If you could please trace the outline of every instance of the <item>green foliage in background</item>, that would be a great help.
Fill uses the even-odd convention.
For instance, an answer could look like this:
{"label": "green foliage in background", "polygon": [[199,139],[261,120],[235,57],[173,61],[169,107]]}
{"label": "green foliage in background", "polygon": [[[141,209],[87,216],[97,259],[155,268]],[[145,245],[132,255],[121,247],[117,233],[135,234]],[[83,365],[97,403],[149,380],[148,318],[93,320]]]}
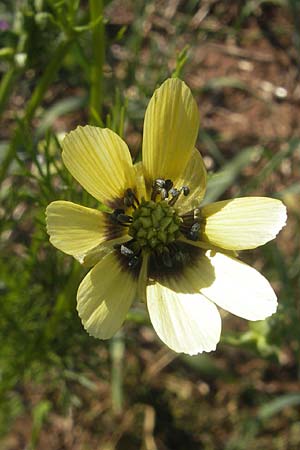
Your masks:
{"label": "green foliage in background", "polygon": [[[150,14],[150,2],[136,1],[134,6],[138,19],[129,26],[114,26],[105,18],[104,9],[111,2],[68,0],[23,0],[13,2],[6,0],[0,5],[1,29],[0,71],[2,76],[0,84],[0,116],[8,127],[0,144],[0,255],[0,436],[4,436],[16,418],[30,410],[24,396],[24,386],[32,383],[44,385],[44,395],[29,412],[32,418],[32,433],[28,448],[37,448],[40,431],[54,407],[62,416],[70,407],[81,408],[83,403],[79,388],[94,393],[94,376],[112,383],[113,407],[116,413],[122,411],[124,346],[137,354],[136,329],[148,325],[147,315],[138,305],[130,314],[131,322],[129,335],[121,334],[111,343],[95,341],[84,332],[76,311],[76,291],[85,269],[72,259],[50,246],[45,228],[45,208],[49,202],[59,199],[70,200],[86,206],[99,207],[94,200],[81,190],[63,167],[60,155],[61,133],[75,127],[79,121],[112,128],[124,137],[129,123],[132,131],[141,131],[143,116],[148,99],[156,85],[169,76],[183,76],[192,49],[176,47],[176,40],[190,25],[183,19],[195,10],[197,2],[190,0],[183,7],[185,16],[174,21],[175,37],[168,50],[171,62],[164,60],[155,39],[149,41],[148,50],[151,56],[141,68],[140,54],[145,43],[141,29]],[[278,244],[273,242],[254,253],[267,277],[275,283],[280,296],[279,312],[267,322],[251,324],[245,332],[223,333],[223,348],[250,351],[253,357],[278,362],[283,348],[288,348],[300,376],[299,294],[300,290],[300,208],[292,216],[297,231],[288,259]],[[202,129],[199,138],[200,147],[216,162],[217,171],[210,175],[206,203],[222,198],[234,186],[234,196],[249,195],[258,190],[263,180],[272,176],[284,161],[299,153],[300,139],[294,136],[287,142],[277,142],[278,151],[274,153],[263,143],[238,149],[235,155],[223,154],[221,137]],[[283,409],[300,403],[298,394],[291,393],[259,405],[257,420],[245,418],[233,440],[226,445],[227,450],[248,448],[267,421]],[[279,5],[293,12],[295,44],[299,51],[298,2],[274,2],[248,1],[239,6],[236,20],[225,33],[239,37],[245,20],[264,3]],[[214,355],[192,358],[178,357],[179,364],[196,376],[200,374],[226,381],[226,375],[214,365]],[[218,94],[227,88],[255,95],[247,86],[230,77],[218,77],[204,84],[197,94],[199,98],[208,92]],[[120,41],[127,52],[121,75],[114,72],[113,45]],[[285,200],[300,194],[300,181],[295,181],[280,193],[277,189],[267,194]],[[244,170],[254,162],[261,161],[260,168],[250,179],[244,177]],[[249,431],[242,445],[243,426]],[[134,95],[125,95],[134,88]]]}

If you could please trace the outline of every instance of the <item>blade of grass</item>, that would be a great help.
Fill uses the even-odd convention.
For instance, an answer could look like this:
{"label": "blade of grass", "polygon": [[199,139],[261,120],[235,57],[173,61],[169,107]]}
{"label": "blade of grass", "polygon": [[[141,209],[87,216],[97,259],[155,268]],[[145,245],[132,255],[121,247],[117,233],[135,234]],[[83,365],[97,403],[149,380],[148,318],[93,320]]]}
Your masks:
{"label": "blade of grass", "polygon": [[[73,36],[60,43],[55,52],[52,56],[50,62],[46,68],[37,85],[26,107],[23,121],[28,124],[32,119],[38,107],[42,101],[45,93],[51,83],[55,77],[60,67],[65,56],[68,52],[74,41]],[[2,183],[10,166],[10,165],[14,158],[17,150],[17,146],[21,139],[20,133],[21,135],[20,127],[17,128],[11,140],[7,153],[4,158],[2,164],[0,171],[0,184]]]}
{"label": "blade of grass", "polygon": [[68,97],[59,100],[55,103],[44,113],[42,118],[41,118],[39,127],[37,128],[36,135],[37,138],[42,136],[52,125],[57,118],[64,115],[68,114],[81,108],[86,104],[86,97],[80,96],[74,96]]}
{"label": "blade of grass", "polygon": [[259,420],[264,420],[268,419],[282,411],[284,408],[289,407],[300,405],[300,393],[291,393],[285,395],[279,396],[273,400],[265,404],[259,409],[258,416]]}
{"label": "blade of grass", "polygon": [[250,147],[243,150],[227,164],[225,164],[222,170],[211,177],[208,182],[208,186],[206,194],[204,201],[204,204],[216,201],[234,182],[240,174],[242,169],[247,166],[252,159],[258,157],[262,153],[263,149],[262,147]]}
{"label": "blade of grass", "polygon": [[28,447],[29,450],[34,450],[37,448],[38,442],[39,437],[43,426],[47,418],[52,407],[51,403],[47,400],[42,400],[34,407],[33,412],[33,422],[31,438],[30,443]]}
{"label": "blade of grass", "polygon": [[[105,56],[105,33],[103,20],[99,20],[96,26],[93,27],[91,31],[92,35],[92,45],[93,55],[91,63],[90,82],[90,104],[89,108],[90,112],[90,122],[95,124],[95,111],[100,118],[102,114],[103,94],[103,67]],[[103,0],[89,0],[91,22],[96,22],[103,14]]]}
{"label": "blade of grass", "polygon": [[115,415],[121,414],[123,409],[123,367],[125,347],[124,342],[122,331],[120,331],[111,339],[110,346],[110,353],[112,362],[111,371],[111,385],[112,407],[113,411]]}
{"label": "blade of grass", "polygon": [[23,71],[21,69],[14,66],[9,69],[4,75],[1,81],[0,86],[0,119],[6,107],[6,106],[14,85],[15,85],[18,79]]}
{"label": "blade of grass", "polygon": [[176,66],[171,76],[173,77],[171,78],[179,78],[181,77],[185,66],[188,60],[188,55],[189,47],[188,45],[184,47],[182,51],[179,52],[176,59]]}
{"label": "blade of grass", "polygon": [[207,131],[206,133],[205,129],[201,129],[199,135],[199,140],[212,156],[217,163],[221,165],[225,164],[226,160],[216,143],[217,139],[213,136],[211,136]]}
{"label": "blade of grass", "polygon": [[294,138],[289,142],[288,147],[279,152],[275,154],[258,174],[257,176],[252,178],[250,182],[244,187],[241,188],[238,196],[242,196],[252,191],[258,186],[268,177],[274,172],[285,158],[289,158],[300,145],[300,138]]}
{"label": "blade of grass", "polygon": [[45,93],[51,83],[54,79],[58,71],[62,64],[64,58],[68,52],[70,48],[73,43],[73,38],[71,37],[61,42],[52,56],[49,64],[46,68],[35,89],[26,107],[25,112],[25,119],[29,122],[31,121],[34,115],[37,108],[42,101]]}

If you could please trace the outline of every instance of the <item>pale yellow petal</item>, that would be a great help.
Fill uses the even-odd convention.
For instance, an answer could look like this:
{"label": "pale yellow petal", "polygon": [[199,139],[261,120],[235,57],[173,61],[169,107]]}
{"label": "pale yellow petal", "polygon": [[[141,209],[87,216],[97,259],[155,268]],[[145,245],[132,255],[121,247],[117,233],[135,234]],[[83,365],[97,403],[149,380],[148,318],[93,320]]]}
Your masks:
{"label": "pale yellow petal", "polygon": [[101,212],[97,210],[81,206],[71,202],[63,201],[54,201],[46,208],[46,215],[47,231],[50,236],[50,242],[58,249],[76,258],[81,262],[88,252],[100,244],[108,240],[117,238],[123,235],[124,231],[121,227],[114,225],[109,222],[107,214]]}
{"label": "pale yellow petal", "polygon": [[159,178],[170,179],[175,180],[185,167],[191,157],[195,144],[198,132],[199,124],[199,115],[197,105],[189,89],[184,82],[178,79],[168,79],[154,93],[150,101],[145,114],[143,144],[143,161],[146,171],[147,179],[151,180]]}
{"label": "pale yellow petal", "polygon": [[185,275],[188,280],[192,288],[199,291],[209,299],[224,309],[240,317],[250,320],[262,320],[272,315],[277,310],[277,301],[276,296],[269,282],[258,271],[237,259],[218,252],[208,251],[195,260],[194,264],[186,268]]}
{"label": "pale yellow petal", "polygon": [[82,265],[87,268],[95,266],[105,255],[109,253],[117,246],[124,244],[133,238],[127,234],[123,235],[112,239],[108,241],[104,242],[93,248],[89,251],[79,260]]}
{"label": "pale yellow petal", "polygon": [[214,245],[225,249],[236,250],[251,249],[264,244],[274,238],[285,224],[287,216],[285,207],[281,201],[276,199],[261,197],[246,197],[231,200],[218,202],[205,206],[201,210],[201,214],[204,219],[205,224],[203,232],[203,238]]}
{"label": "pale yellow petal", "polygon": [[147,303],[150,319],[156,332],[162,341],[169,347],[176,352],[194,355],[203,351],[208,352],[214,350],[220,338],[221,328],[221,321],[219,313],[215,305],[199,293],[183,293],[174,291],[172,283],[168,286],[157,283],[147,286]]}
{"label": "pale yellow petal", "polygon": [[143,165],[141,161],[138,162],[134,164],[135,176],[136,196],[139,202],[143,201],[141,200],[147,198],[145,180],[144,173],[144,169]]}
{"label": "pale yellow petal", "polygon": [[63,151],[62,156],[65,165],[76,180],[94,197],[104,203],[111,205],[115,200],[124,196],[124,193],[127,188],[134,188],[135,184],[134,177],[135,173],[133,167],[131,157],[126,143],[115,133],[111,130],[90,126],[84,126],[70,132],[65,138],[62,144]]}
{"label": "pale yellow petal", "polygon": [[207,181],[207,174],[205,166],[202,157],[200,153],[197,149],[194,149],[191,157],[184,171],[180,175],[174,182],[174,187],[178,189],[184,186],[188,186],[190,193],[185,197],[182,193],[177,200],[175,208],[180,212],[187,212],[196,207],[199,207],[205,193]]}
{"label": "pale yellow petal", "polygon": [[100,339],[107,339],[113,336],[121,326],[125,319],[127,313],[136,295],[137,285],[137,280],[134,276],[121,262],[116,252],[112,251],[103,257],[91,271],[86,276],[80,284],[77,295],[77,309],[84,327],[89,334]]}

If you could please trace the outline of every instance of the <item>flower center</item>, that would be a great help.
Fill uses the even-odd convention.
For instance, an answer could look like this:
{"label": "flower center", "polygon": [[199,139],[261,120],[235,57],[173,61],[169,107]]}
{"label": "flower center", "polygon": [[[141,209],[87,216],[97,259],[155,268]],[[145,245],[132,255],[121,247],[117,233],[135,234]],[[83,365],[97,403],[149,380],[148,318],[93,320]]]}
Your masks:
{"label": "flower center", "polygon": [[163,250],[167,245],[173,242],[178,238],[180,226],[182,221],[172,206],[170,206],[166,200],[156,202],[152,200],[148,201],[143,200],[139,206],[134,212],[132,218],[132,222],[129,227],[129,233],[137,242],[142,249],[151,251],[154,250]]}
{"label": "flower center", "polygon": [[173,187],[173,182],[168,179],[157,179],[153,182],[150,200],[139,200],[131,188],[126,189],[123,201],[124,208],[115,209],[110,215],[110,220],[115,226],[128,228],[128,234],[133,238],[124,244],[117,246],[122,259],[130,269],[137,271],[140,269],[143,255],[146,251],[150,257],[149,263],[153,271],[159,272],[164,271],[179,271],[190,259],[191,249],[187,246],[182,244],[179,239],[181,234],[190,240],[196,241],[200,239],[201,223],[201,214],[199,208],[195,208],[184,214],[178,214],[175,205],[181,195],[188,196],[190,191],[188,185],[177,188]]}

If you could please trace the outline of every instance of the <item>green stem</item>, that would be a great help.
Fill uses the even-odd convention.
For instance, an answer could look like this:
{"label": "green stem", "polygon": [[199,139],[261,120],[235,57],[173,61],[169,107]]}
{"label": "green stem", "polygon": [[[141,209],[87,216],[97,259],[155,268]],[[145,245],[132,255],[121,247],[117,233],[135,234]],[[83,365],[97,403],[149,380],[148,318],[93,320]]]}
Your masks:
{"label": "green stem", "polygon": [[111,387],[112,403],[112,407],[114,414],[118,415],[122,413],[123,407],[123,363],[125,350],[125,346],[122,332],[120,330],[111,340],[110,346],[111,364]]}
{"label": "green stem", "polygon": [[45,93],[48,87],[55,77],[60,67],[65,56],[73,43],[73,39],[71,38],[61,42],[52,56],[50,62],[46,68],[35,89],[26,107],[25,112],[25,118],[28,122],[32,119],[37,108],[42,101]]}
{"label": "green stem", "polygon": [[18,68],[14,66],[13,66],[6,72],[1,81],[0,88],[0,117],[1,117],[5,109],[6,105],[11,93],[13,86],[16,82],[22,72],[23,71]]}
{"label": "green stem", "polygon": [[[72,38],[61,42],[52,56],[50,62],[46,68],[37,85],[26,107],[24,117],[24,122],[29,123],[32,119],[36,110],[42,101],[45,93],[51,83],[55,77],[61,65],[64,58],[73,42],[74,42]],[[17,150],[18,143],[20,142],[21,126],[19,125],[16,129],[9,146],[7,153],[2,162],[0,170],[0,185],[5,177],[10,165],[14,158]]]}
{"label": "green stem", "polygon": [[[97,117],[101,118],[103,101],[103,68],[105,56],[105,33],[103,19],[92,28],[92,42],[93,58],[91,63],[90,82],[90,101],[89,110],[91,123],[98,123]],[[103,15],[103,0],[89,0],[90,10],[90,18],[92,22],[96,21],[99,17]]]}

